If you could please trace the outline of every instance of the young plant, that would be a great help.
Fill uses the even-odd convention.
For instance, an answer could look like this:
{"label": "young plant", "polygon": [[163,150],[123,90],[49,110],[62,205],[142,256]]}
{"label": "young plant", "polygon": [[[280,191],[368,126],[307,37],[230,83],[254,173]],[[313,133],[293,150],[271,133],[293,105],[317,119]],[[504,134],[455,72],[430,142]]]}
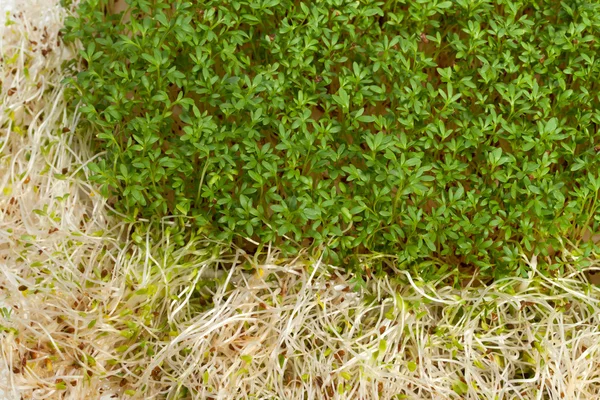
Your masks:
{"label": "young plant", "polygon": [[66,24],[65,39],[81,42],[81,71],[70,80],[71,96],[97,134],[97,147],[104,155],[90,167],[104,194],[114,199],[117,210],[135,219],[174,214],[210,238],[235,243],[249,250],[269,242],[291,255],[305,245],[335,261],[350,255],[386,253],[432,279],[436,274],[421,263],[435,261],[479,270],[484,276],[527,275],[520,253],[547,257],[548,269],[557,269],[563,236],[575,241],[598,231],[597,197],[600,186],[597,125],[600,121],[597,93],[600,5],[593,1],[580,1],[576,8],[552,1],[360,1],[223,0],[194,3],[178,0],[129,0],[127,11],[111,14],[106,1],[88,0]]}

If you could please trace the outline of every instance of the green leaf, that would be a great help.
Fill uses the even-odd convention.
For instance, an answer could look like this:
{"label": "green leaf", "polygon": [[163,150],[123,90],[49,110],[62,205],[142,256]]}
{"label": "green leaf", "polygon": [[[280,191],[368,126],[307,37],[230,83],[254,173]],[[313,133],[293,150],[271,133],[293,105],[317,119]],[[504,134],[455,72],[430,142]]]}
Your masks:
{"label": "green leaf", "polygon": [[334,101],[339,104],[342,108],[346,110],[349,109],[349,98],[347,92],[342,88],[340,88],[337,97],[335,94],[333,97]]}
{"label": "green leaf", "polygon": [[304,215],[310,220],[315,220],[320,218],[321,214],[321,213],[318,209],[312,208],[305,208],[304,211]]}
{"label": "green leaf", "polygon": [[570,169],[572,172],[580,170],[585,167],[587,163],[580,158],[577,158],[575,164],[572,165]]}
{"label": "green leaf", "polygon": [[412,372],[416,371],[417,367],[417,364],[413,361],[409,361],[407,365],[408,370],[411,372]]}
{"label": "green leaf", "polygon": [[162,25],[166,27],[169,26],[169,23],[166,16],[162,12],[158,12],[155,16],[156,20],[160,22],[161,24]]}

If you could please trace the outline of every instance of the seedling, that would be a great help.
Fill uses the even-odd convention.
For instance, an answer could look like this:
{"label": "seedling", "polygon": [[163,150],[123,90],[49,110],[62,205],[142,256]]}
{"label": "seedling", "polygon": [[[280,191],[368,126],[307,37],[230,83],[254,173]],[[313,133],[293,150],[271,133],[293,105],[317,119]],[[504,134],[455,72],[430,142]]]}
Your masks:
{"label": "seedling", "polygon": [[600,121],[596,85],[599,80],[597,26],[600,22],[600,3],[586,1],[574,8],[554,2],[470,1],[349,1],[299,2],[287,0],[186,2],[177,0],[128,0],[129,8],[121,14],[103,13],[108,1],[83,1],[77,15],[66,20],[65,39],[81,43],[79,71],[70,81],[72,99],[97,134],[97,148],[103,155],[89,167],[103,194],[116,200],[116,210],[135,220],[171,215],[181,217],[184,236],[195,230],[215,240],[233,242],[251,252],[261,245],[273,244],[289,256],[306,246],[334,261],[363,254],[392,254],[400,264],[434,280],[436,273],[419,267],[424,260],[457,266],[491,277],[528,274],[519,254],[544,256],[548,266],[558,263],[564,237],[576,242],[587,232],[598,232],[597,192],[600,187],[597,125]]}

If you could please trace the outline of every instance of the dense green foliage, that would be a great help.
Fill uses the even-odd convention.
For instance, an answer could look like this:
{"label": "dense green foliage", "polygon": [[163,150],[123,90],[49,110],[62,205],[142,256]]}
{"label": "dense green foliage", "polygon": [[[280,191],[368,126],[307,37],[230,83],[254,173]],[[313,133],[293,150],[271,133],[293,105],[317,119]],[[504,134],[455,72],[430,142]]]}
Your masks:
{"label": "dense green foliage", "polygon": [[65,39],[82,41],[83,70],[71,81],[74,99],[88,122],[97,130],[100,149],[107,151],[91,168],[105,195],[116,197],[118,210],[133,216],[186,215],[200,231],[214,239],[239,242],[248,237],[259,243],[273,243],[290,254],[302,246],[324,250],[335,259],[341,255],[385,253],[413,265],[425,260],[474,266],[490,275],[521,274],[520,253],[546,255],[550,249],[562,249],[561,238],[579,239],[588,225],[591,232],[598,231],[597,197],[600,186],[598,147],[600,61],[599,53],[600,5],[597,1],[432,0],[360,1],[221,0],[193,2],[169,0],[129,0],[130,12],[116,15],[106,12],[102,1],[89,0],[82,3],[78,16],[68,19]]}

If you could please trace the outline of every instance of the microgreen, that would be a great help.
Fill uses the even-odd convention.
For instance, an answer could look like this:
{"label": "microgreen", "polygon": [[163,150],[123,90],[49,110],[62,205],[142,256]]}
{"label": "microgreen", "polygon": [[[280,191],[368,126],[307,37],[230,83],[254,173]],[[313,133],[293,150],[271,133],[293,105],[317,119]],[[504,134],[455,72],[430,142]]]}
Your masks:
{"label": "microgreen", "polygon": [[[496,281],[489,286],[452,289],[444,284],[453,273],[436,260],[419,263],[421,269],[432,265],[440,277],[437,283],[426,282],[405,272],[369,280],[368,273],[355,276],[303,257],[288,263],[271,253],[264,264],[251,263],[242,251],[232,257],[213,241],[197,240],[183,241],[171,217],[165,218],[159,241],[153,244],[140,228],[125,241],[130,224],[108,217],[105,202],[79,172],[92,157],[87,148],[92,136],[69,134],[77,123],[78,114],[68,115],[62,93],[60,63],[73,52],[55,40],[65,12],[52,0],[27,0],[17,4],[24,11],[10,17],[14,23],[0,35],[0,79],[5,85],[0,91],[0,137],[0,236],[7,245],[0,246],[0,382],[0,392],[11,398],[85,398],[108,397],[155,398],[306,398],[308,393],[315,398],[497,398],[599,398],[598,363],[599,289],[588,282],[585,274],[597,270],[598,256],[589,249],[565,248],[569,261],[587,256],[587,272],[565,260],[564,278],[548,279],[531,259],[531,279],[513,278]],[[370,147],[386,146],[386,137],[375,131],[366,144]],[[376,257],[352,260],[359,270],[369,271]],[[30,47],[34,42],[51,45],[52,57]],[[488,156],[490,163],[500,163],[507,151]],[[589,188],[578,188],[576,192],[593,197],[594,181]],[[590,199],[585,210],[593,219],[595,203]],[[352,210],[342,207],[342,216],[351,219]]]}
{"label": "microgreen", "polygon": [[126,12],[111,13],[105,0],[83,1],[77,16],[67,19],[65,39],[81,42],[80,71],[71,81],[71,95],[90,125],[96,130],[101,158],[89,166],[104,195],[115,198],[117,210],[134,219],[168,215],[184,217],[208,237],[250,248],[271,242],[288,255],[307,245],[334,261],[351,254],[393,253],[400,265],[411,265],[426,277],[430,270],[417,267],[428,259],[477,269],[484,275],[528,274],[520,254],[544,256],[551,266],[558,261],[565,237],[575,242],[598,230],[597,195],[600,183],[597,149],[600,118],[597,94],[600,5],[593,1],[564,2],[544,1],[347,1],[231,0],[194,3],[178,0],[129,0]]}

